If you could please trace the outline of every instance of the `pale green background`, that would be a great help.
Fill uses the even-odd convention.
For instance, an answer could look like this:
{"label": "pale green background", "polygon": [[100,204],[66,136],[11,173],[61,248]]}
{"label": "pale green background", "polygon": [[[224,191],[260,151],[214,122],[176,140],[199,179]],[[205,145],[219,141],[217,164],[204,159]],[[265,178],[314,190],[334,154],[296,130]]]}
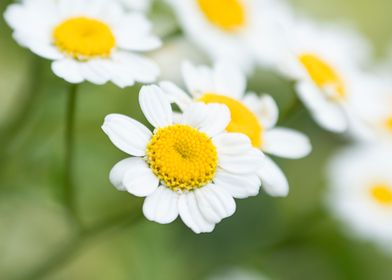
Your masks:
{"label": "pale green background", "polygon": [[[298,161],[278,160],[288,176],[291,184],[290,197],[283,199],[270,198],[263,194],[237,203],[237,214],[218,225],[213,234],[195,235],[179,221],[163,226],[141,219],[133,225],[129,224],[135,215],[140,215],[142,199],[116,191],[108,181],[108,173],[113,164],[126,156],[112,145],[100,129],[104,116],[112,112],[123,113],[144,121],[136,103],[138,86],[121,91],[113,85],[101,86],[86,84],[81,86],[77,111],[77,149],[76,174],[78,190],[78,208],[83,222],[89,226],[120,215],[122,223],[98,235],[88,235],[76,243],[71,240],[78,234],[71,228],[61,204],[61,182],[62,178],[64,113],[67,84],[53,75],[48,62],[36,58],[28,51],[20,47],[11,39],[10,32],[2,19],[0,25],[0,125],[5,128],[0,135],[0,279],[18,279],[23,276],[32,279],[31,273],[46,264],[53,266],[46,279],[123,279],[158,280],[204,279],[213,273],[235,267],[260,271],[272,279],[293,280],[344,280],[385,280],[392,279],[392,259],[371,244],[353,240],[323,208],[323,196],[325,189],[324,165],[338,148],[349,143],[343,138],[323,131],[314,124],[303,110],[286,124],[309,134],[314,145],[314,152],[310,157]],[[319,20],[347,22],[355,26],[365,34],[377,48],[377,55],[381,59],[392,36],[390,12],[392,8],[392,0],[292,0],[297,10]],[[258,72],[250,84],[250,89],[270,92],[284,110],[294,96],[289,83],[273,74]],[[66,255],[54,257],[61,248],[70,248]],[[6,1],[1,1],[0,7],[3,12]],[[32,98],[27,95],[32,88],[34,93]],[[25,108],[27,113],[17,118]],[[161,20],[154,16],[155,21]]]}

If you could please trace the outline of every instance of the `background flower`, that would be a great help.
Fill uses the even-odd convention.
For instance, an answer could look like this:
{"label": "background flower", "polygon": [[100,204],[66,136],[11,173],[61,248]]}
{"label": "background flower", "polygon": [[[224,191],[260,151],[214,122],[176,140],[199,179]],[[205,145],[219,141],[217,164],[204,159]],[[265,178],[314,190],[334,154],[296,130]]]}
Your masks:
{"label": "background flower", "polygon": [[349,235],[356,236],[372,241],[379,244],[381,248],[388,250],[392,249],[391,243],[392,237],[392,178],[391,173],[392,163],[390,159],[392,155],[392,147],[389,145],[382,145],[378,145],[358,146],[339,153],[331,162],[329,175],[330,183],[330,189],[328,197],[329,208],[336,217],[341,220]]}
{"label": "background flower", "polygon": [[103,84],[110,81],[121,87],[132,86],[136,81],[146,83],[153,82],[159,74],[158,66],[152,61],[137,53],[154,50],[160,46],[160,40],[151,34],[151,24],[143,15],[134,13],[126,13],[116,1],[110,1],[62,0],[58,1],[46,0],[26,0],[19,4],[13,4],[8,7],[4,15],[7,22],[14,31],[13,36],[19,44],[28,48],[38,55],[54,61],[51,68],[55,74],[71,83],[79,83],[87,81],[97,84]]}

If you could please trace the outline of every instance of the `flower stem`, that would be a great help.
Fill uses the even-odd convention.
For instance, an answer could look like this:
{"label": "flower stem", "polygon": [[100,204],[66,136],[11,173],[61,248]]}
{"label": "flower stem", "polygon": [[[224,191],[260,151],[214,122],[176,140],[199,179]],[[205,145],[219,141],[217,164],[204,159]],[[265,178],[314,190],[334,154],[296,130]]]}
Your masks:
{"label": "flower stem", "polygon": [[299,112],[300,112],[303,107],[303,105],[300,99],[299,99],[296,94],[295,97],[291,104],[289,106],[286,111],[283,112],[281,116],[279,121],[281,124],[286,123],[294,116]]}
{"label": "flower stem", "polygon": [[64,187],[63,193],[64,197],[64,202],[66,206],[70,213],[75,218],[77,217],[76,213],[75,190],[73,173],[74,161],[74,138],[75,122],[76,100],[78,88],[78,85],[71,85],[68,94],[67,99],[68,97],[66,112],[65,140],[65,152]]}

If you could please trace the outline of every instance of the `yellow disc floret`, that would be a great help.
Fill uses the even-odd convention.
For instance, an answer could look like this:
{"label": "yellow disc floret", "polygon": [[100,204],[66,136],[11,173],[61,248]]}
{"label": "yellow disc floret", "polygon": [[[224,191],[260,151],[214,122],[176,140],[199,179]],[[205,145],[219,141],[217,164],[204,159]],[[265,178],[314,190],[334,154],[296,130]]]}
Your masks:
{"label": "yellow disc floret", "polygon": [[246,12],[242,0],[197,0],[200,8],[203,13],[208,20],[210,22],[216,26],[226,31],[234,31],[244,26],[246,22]]}
{"label": "yellow disc floret", "polygon": [[392,206],[392,187],[385,184],[377,184],[372,187],[371,186],[370,192],[373,199],[378,203],[384,205]]}
{"label": "yellow disc floret", "polygon": [[341,77],[334,68],[322,59],[316,55],[309,53],[305,53],[299,56],[299,60],[303,66],[304,66],[310,77],[317,86],[321,88],[329,86],[333,87],[335,90],[337,100],[345,97],[346,93],[345,85]]}
{"label": "yellow disc floret", "polygon": [[385,126],[388,131],[392,133],[392,117],[389,117],[385,122]]}
{"label": "yellow disc floret", "polygon": [[218,164],[217,150],[212,141],[207,135],[190,126],[184,125],[172,125],[157,130],[147,147],[147,161],[154,174],[168,187],[176,191],[192,190],[204,186],[213,180]]}
{"label": "yellow disc floret", "polygon": [[210,93],[206,93],[200,97],[199,101],[206,103],[218,103],[226,105],[229,109],[231,113],[231,121],[227,127],[226,130],[230,132],[243,133],[249,137],[254,147],[260,148],[262,144],[262,136],[263,128],[261,124],[255,114],[249,110],[246,106],[239,101],[235,99],[226,96],[215,94]]}
{"label": "yellow disc floret", "polygon": [[53,32],[54,44],[63,52],[75,58],[82,59],[87,59],[93,57],[105,57],[109,56],[116,43],[115,38],[109,26],[105,23],[95,19],[86,17],[73,17],[75,18],[70,18],[57,25]]}

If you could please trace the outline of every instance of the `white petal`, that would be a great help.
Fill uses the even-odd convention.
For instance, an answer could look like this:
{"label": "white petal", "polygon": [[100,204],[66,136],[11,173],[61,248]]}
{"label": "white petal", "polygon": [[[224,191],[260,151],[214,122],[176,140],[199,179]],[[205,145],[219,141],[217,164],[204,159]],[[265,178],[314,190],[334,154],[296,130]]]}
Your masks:
{"label": "white petal", "polygon": [[269,128],[273,127],[277,123],[279,116],[279,111],[278,107],[276,103],[272,97],[268,95],[264,95],[260,97],[253,93],[247,93],[243,99],[243,103],[254,113],[255,113],[258,118],[262,124],[264,128]]}
{"label": "white petal", "polygon": [[92,61],[87,61],[89,62],[80,63],[80,69],[81,73],[85,80],[90,82],[94,84],[101,85],[105,84],[109,79],[108,75],[101,74],[101,70],[99,66],[97,67],[95,63]]}
{"label": "white petal", "polygon": [[123,184],[128,192],[136,196],[140,197],[144,197],[148,196],[154,192],[157,188],[159,184],[159,179],[154,175],[152,171],[144,160],[140,158],[133,158],[133,160],[129,166],[129,168],[125,174],[124,173]]}
{"label": "white petal", "polygon": [[179,195],[168,188],[164,186],[160,186],[155,192],[147,197],[144,202],[143,207],[143,212],[146,218],[153,221],[163,224],[167,224],[173,222],[177,218],[178,214],[178,201]]}
{"label": "white petal", "polygon": [[214,137],[212,140],[217,149],[219,155],[220,154],[224,154],[228,155],[233,154],[241,154],[248,151],[252,147],[250,139],[246,135],[239,133],[223,133]]}
{"label": "white petal", "polygon": [[312,148],[308,137],[301,133],[291,129],[283,128],[273,128],[273,129],[266,131],[263,136],[263,143],[262,150],[267,153],[282,157],[288,158],[295,159],[301,158],[307,156],[311,152]]}
{"label": "white petal", "polygon": [[132,194],[136,196],[143,197],[147,196],[154,192],[157,188],[159,184],[159,180],[152,172],[143,159],[139,158],[128,158],[121,161],[114,166],[111,171],[109,176],[110,180],[114,186],[118,189],[122,191],[127,191]]}
{"label": "white petal", "polygon": [[76,84],[84,81],[84,78],[81,72],[78,62],[75,61],[70,59],[61,59],[63,60],[54,61],[52,64],[52,70],[58,77],[62,78],[67,81],[67,82]]}
{"label": "white petal", "polygon": [[232,98],[240,100],[245,92],[246,84],[246,80],[245,76],[235,65],[221,61],[216,64],[214,68],[214,80],[216,93],[218,93],[232,97]]}
{"label": "white petal", "polygon": [[218,185],[214,184],[211,184],[194,191],[198,206],[202,214],[207,221],[214,224],[219,223],[221,220],[234,214],[236,209],[236,205],[233,198],[225,189]]}
{"label": "white petal", "polygon": [[272,196],[287,196],[289,191],[289,187],[288,182],[286,177],[279,167],[270,159],[266,156],[264,162],[263,160],[263,165],[259,168],[257,172],[260,177],[262,182],[262,186],[267,193]]}
{"label": "white petal", "polygon": [[252,196],[256,196],[259,192],[261,184],[260,178],[256,175],[238,175],[223,171],[218,171],[213,181],[218,185],[222,187],[231,194],[234,198],[243,199]]}
{"label": "white petal", "polygon": [[163,127],[167,126],[172,124],[172,111],[170,103],[168,99],[163,92],[158,86],[152,85],[150,86],[143,86],[140,92],[139,98],[139,102],[142,110],[145,116],[150,123],[156,128]]}
{"label": "white petal", "polygon": [[129,53],[124,56],[123,64],[132,75],[132,78],[139,82],[144,83],[150,83],[155,82],[160,73],[160,70],[157,64],[152,60],[146,57],[134,54]]}
{"label": "white petal", "polygon": [[144,156],[145,154],[146,147],[152,135],[150,131],[146,127],[140,123],[126,116],[118,114],[111,114],[106,117],[103,125],[102,126],[103,131],[106,133],[114,145],[121,150],[131,155],[136,156]]}
{"label": "white petal", "polygon": [[167,94],[171,103],[174,103],[179,106],[179,107],[183,112],[192,102],[192,100],[188,94],[187,94],[181,89],[178,86],[171,82],[167,81],[164,81],[159,83],[159,85],[163,91]]}
{"label": "white petal", "polygon": [[219,166],[223,169],[229,172],[237,174],[248,174],[256,171],[262,162],[264,161],[265,157],[262,152],[254,148],[250,148],[246,153],[233,155],[220,154],[218,155],[219,159]]}
{"label": "white petal", "polygon": [[207,108],[206,113],[207,113],[206,117],[203,122],[200,126],[200,131],[201,131],[212,137],[224,131],[230,122],[231,118],[231,113],[227,106],[222,104],[217,104],[206,104]]}
{"label": "white petal", "polygon": [[184,79],[185,84],[189,92],[195,97],[199,97],[200,95],[209,91],[214,91],[213,76],[212,70],[210,68],[203,66],[197,67],[191,64],[191,63],[187,61],[182,64],[182,75]]}
{"label": "white petal", "polygon": [[322,127],[327,130],[338,133],[344,132],[348,126],[348,121],[346,116],[342,108],[339,104],[335,102],[329,101],[323,96],[321,90],[315,88],[315,87],[308,83],[303,82],[297,85],[297,91],[299,96],[304,103],[309,109],[316,122]]}
{"label": "white petal", "polygon": [[40,44],[36,43],[30,45],[29,48],[36,54],[47,59],[54,60],[58,60],[63,58],[64,56],[57,48],[49,44]]}
{"label": "white petal", "polygon": [[211,232],[214,230],[215,224],[208,221],[202,214],[196,200],[195,192],[191,191],[191,192],[181,194],[179,197],[178,206],[179,213],[182,220],[186,225],[196,233],[200,233]]}

